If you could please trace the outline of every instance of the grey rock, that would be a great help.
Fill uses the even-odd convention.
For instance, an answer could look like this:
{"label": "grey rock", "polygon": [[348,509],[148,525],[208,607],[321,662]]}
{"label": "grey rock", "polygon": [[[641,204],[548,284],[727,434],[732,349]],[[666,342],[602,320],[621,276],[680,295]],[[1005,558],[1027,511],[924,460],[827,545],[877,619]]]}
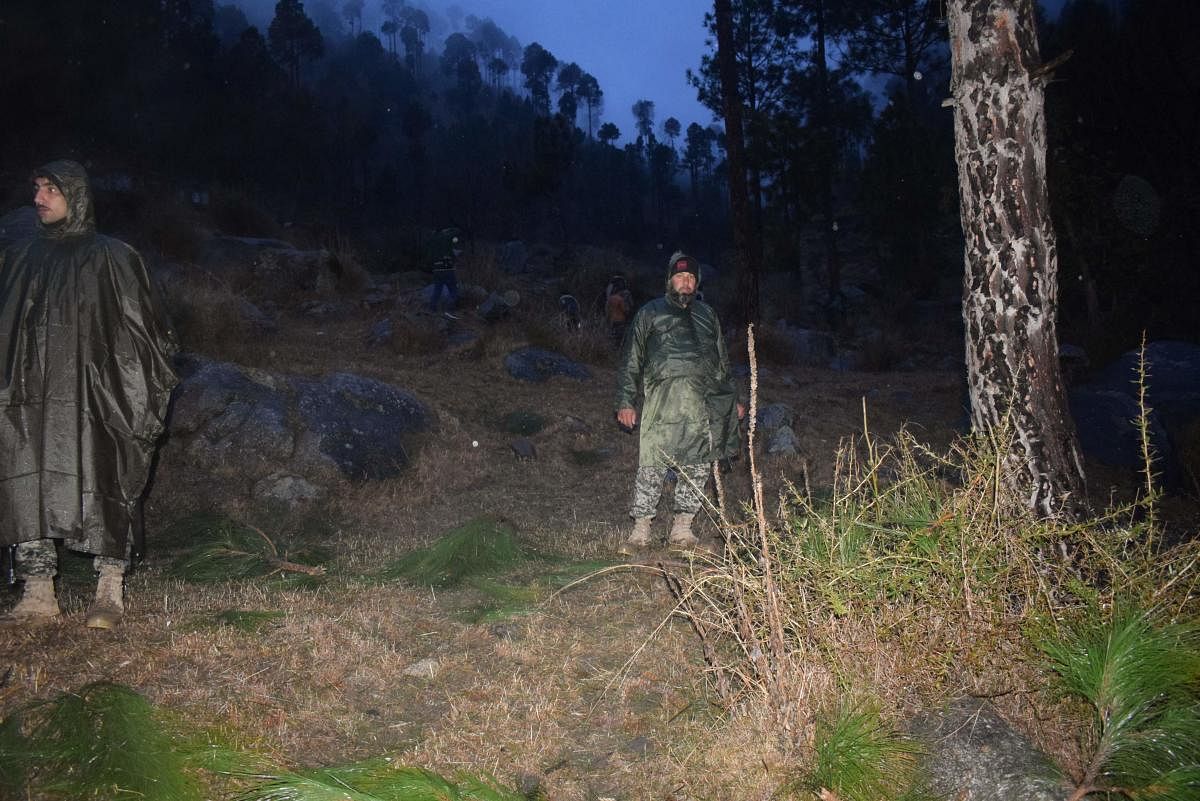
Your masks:
{"label": "grey rock", "polygon": [[[1162,340],[1148,343],[1146,347],[1146,359],[1148,376],[1146,389],[1148,404],[1159,416],[1168,431],[1178,432],[1200,416],[1200,345],[1179,341]],[[1105,368],[1093,383],[1125,394],[1135,400],[1138,392],[1137,373],[1139,354],[1137,350],[1127,352]]]}
{"label": "grey rock", "polygon": [[373,324],[368,334],[367,341],[368,347],[380,347],[391,343],[394,336],[394,324],[390,318],[385,318]]}
{"label": "grey rock", "polygon": [[432,679],[437,675],[440,669],[440,665],[437,659],[433,658],[426,658],[411,664],[403,669],[403,674],[411,677]]}
{"label": "grey rock", "polygon": [[254,491],[255,497],[271,499],[284,503],[290,508],[321,499],[325,493],[323,489],[313,484],[303,477],[285,472],[276,471],[255,484]]}
{"label": "grey rock", "polygon": [[319,379],[283,376],[233,365],[189,357],[180,360],[181,384],[174,397],[167,447],[184,449],[192,462],[205,469],[233,465],[259,477],[281,470],[318,482],[333,468],[352,479],[376,479],[394,475],[409,462],[409,454],[416,444],[412,436],[427,429],[430,414],[425,406],[404,390],[357,375],[338,373]]}
{"label": "grey rock", "polygon": [[518,438],[510,443],[510,446],[517,458],[523,460],[531,460],[537,457],[536,449],[532,441],[527,438]]}
{"label": "grey rock", "polygon": [[794,418],[794,411],[787,403],[773,403],[759,410],[757,416],[757,422],[758,426],[769,432],[784,426],[792,425]]}
{"label": "grey rock", "polygon": [[238,305],[239,315],[261,333],[276,333],[279,327],[276,315],[269,314],[257,305],[245,298],[241,298]]}
{"label": "grey rock", "polygon": [[[1139,408],[1135,400],[1126,393],[1102,386],[1089,385],[1072,389],[1068,394],[1068,404],[1079,437],[1080,445],[1085,455],[1103,464],[1136,470],[1142,467],[1141,435],[1133,421],[1139,416]],[[1175,484],[1179,478],[1178,469],[1170,439],[1157,410],[1151,410],[1147,416],[1150,443],[1160,461],[1155,467],[1161,471],[1161,480],[1168,486]]]}
{"label": "grey rock", "polygon": [[1011,728],[985,700],[964,698],[953,701],[943,709],[917,717],[909,725],[909,732],[929,750],[925,766],[934,792],[941,797],[966,801],[1063,801],[1069,794],[1065,781],[1047,757],[1039,751],[1022,735]]}
{"label": "grey rock", "polygon": [[766,453],[778,456],[797,455],[800,444],[799,439],[791,427],[785,425],[778,428],[771,434],[766,446]]}
{"label": "grey rock", "polygon": [[197,262],[200,267],[227,280],[236,289],[254,289],[266,294],[287,294],[296,290],[321,291],[332,289],[336,285],[341,268],[332,254],[324,250],[300,250],[281,240],[263,238],[218,236],[208,239],[201,248]]}
{"label": "grey rock", "polygon": [[314,437],[302,440],[311,458],[313,445],[320,455],[335,464],[344,475],[355,480],[387,478],[398,474],[409,462],[406,436],[426,430],[430,414],[425,406],[407,392],[375,380],[348,373],[334,373],[320,381],[292,377],[290,383],[296,395],[296,408],[302,421]]}
{"label": "grey rock", "polygon": [[562,375],[579,381],[590,379],[591,375],[587,368],[556,352],[534,347],[527,347],[512,352],[505,357],[505,366],[509,374],[516,379],[537,383],[543,382],[556,375]]}

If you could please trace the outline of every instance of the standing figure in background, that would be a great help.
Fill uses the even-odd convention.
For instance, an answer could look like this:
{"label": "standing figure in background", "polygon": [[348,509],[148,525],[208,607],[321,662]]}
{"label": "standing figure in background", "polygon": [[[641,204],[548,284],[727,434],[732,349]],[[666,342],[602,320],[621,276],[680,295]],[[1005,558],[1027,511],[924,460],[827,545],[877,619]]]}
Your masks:
{"label": "standing figure in background", "polygon": [[446,228],[439,232],[434,243],[433,278],[433,288],[428,309],[436,313],[439,309],[439,303],[444,290],[447,296],[447,311],[451,314],[458,304],[458,291],[456,270],[458,258],[461,254],[461,232],[456,228]]}
{"label": "standing figure in background", "polygon": [[[668,470],[677,471],[669,545],[686,550],[699,543],[690,526],[700,508],[713,463],[735,455],[739,446],[738,422],[746,410],[737,397],[726,348],[715,310],[695,297],[700,280],[699,265],[692,257],[676,252],[668,262],[667,293],[638,310],[625,337],[618,367],[616,414],[619,424],[629,431],[640,423],[639,463],[630,515],[634,520],[633,530],[621,551],[630,555],[652,545],[651,528]],[[641,415],[635,407],[639,393],[643,398]]]}
{"label": "standing figure in background", "polygon": [[123,580],[132,552],[140,552],[142,533],[141,499],[176,378],[170,360],[177,347],[142,258],[128,244],[96,233],[91,192],[85,168],[72,161],[55,161],[40,168],[33,176],[34,205],[40,222],[36,236],[13,244],[0,255],[0,367],[0,454],[0,543],[15,546],[15,573],[24,583],[22,597],[6,617],[23,623],[60,615],[53,581],[58,572],[57,539],[68,549],[91,554],[98,577],[96,593],[86,615],[87,627],[112,628],[123,616]]}
{"label": "standing figure in background", "polygon": [[610,332],[615,344],[620,346],[624,337],[626,326],[633,312],[633,298],[623,274],[616,274],[610,280],[605,292],[605,315],[610,328]]}

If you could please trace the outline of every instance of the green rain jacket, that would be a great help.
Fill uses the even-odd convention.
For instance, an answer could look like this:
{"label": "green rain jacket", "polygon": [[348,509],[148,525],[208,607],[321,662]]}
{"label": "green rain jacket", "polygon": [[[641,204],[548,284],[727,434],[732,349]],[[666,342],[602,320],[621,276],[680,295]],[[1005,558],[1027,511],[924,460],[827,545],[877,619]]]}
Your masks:
{"label": "green rain jacket", "polygon": [[683,307],[668,294],[646,304],[635,314],[624,339],[618,373],[616,409],[635,408],[639,393],[644,396],[640,417],[639,466],[699,465],[737,454],[739,439],[736,389],[731,376],[727,351],[715,311],[699,299]]}
{"label": "green rain jacket", "polygon": [[0,543],[13,544],[47,537],[62,538],[71,549],[123,559],[137,504],[147,480],[155,442],[163,430],[170,392],[178,380],[169,362],[177,344],[162,314],[148,273],[139,255],[126,244],[96,233],[89,184],[83,167],[71,161],[57,161],[34,173],[57,183],[68,203],[68,217],[58,224],[40,226],[36,237],[13,244],[0,257]]}

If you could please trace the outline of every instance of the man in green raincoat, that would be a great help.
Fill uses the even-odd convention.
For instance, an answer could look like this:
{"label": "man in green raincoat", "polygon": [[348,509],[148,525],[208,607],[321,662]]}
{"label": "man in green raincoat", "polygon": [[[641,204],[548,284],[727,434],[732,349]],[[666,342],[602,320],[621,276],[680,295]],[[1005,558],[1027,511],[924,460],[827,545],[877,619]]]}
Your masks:
{"label": "man in green raincoat", "polygon": [[[737,398],[725,344],[714,309],[696,297],[701,275],[697,261],[678,251],[669,260],[666,294],[639,309],[626,331],[619,365],[616,410],[618,422],[628,430],[640,425],[639,463],[631,512],[635,524],[623,550],[628,553],[651,546],[651,527],[668,469],[674,469],[678,475],[673,501],[674,516],[668,542],[674,547],[688,550],[699,542],[690,527],[701,506],[712,463],[736,454],[739,442],[738,422],[746,410]],[[643,399],[640,417],[636,407],[639,394]]]}
{"label": "man in green raincoat", "polygon": [[35,237],[12,244],[0,257],[0,545],[15,546],[16,573],[24,582],[22,597],[7,618],[27,622],[59,615],[54,586],[57,564],[56,539],[71,549],[93,555],[98,577],[96,596],[85,617],[88,627],[111,628],[123,615],[123,580],[133,542],[140,536],[140,501],[176,377],[169,360],[176,347],[143,262],[132,247],[96,232],[90,187],[84,167],[72,161],[54,161],[33,174],[34,204],[40,222]]}

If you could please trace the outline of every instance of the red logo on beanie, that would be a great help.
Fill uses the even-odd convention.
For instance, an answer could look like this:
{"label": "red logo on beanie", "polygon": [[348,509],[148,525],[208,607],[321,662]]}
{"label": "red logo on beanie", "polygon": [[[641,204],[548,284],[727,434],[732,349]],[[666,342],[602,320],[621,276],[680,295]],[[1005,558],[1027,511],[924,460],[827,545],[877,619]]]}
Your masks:
{"label": "red logo on beanie", "polygon": [[675,264],[675,272],[690,272],[690,265],[686,259],[679,259]]}

